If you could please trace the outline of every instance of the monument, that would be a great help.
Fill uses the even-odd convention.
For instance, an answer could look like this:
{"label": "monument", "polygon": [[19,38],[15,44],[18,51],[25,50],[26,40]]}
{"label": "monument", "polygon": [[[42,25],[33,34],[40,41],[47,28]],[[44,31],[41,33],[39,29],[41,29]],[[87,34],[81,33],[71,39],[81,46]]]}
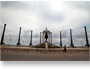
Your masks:
{"label": "monument", "polygon": [[[51,33],[47,28],[46,26],[46,29],[42,32],[43,34],[43,39],[42,37],[43,41],[41,42],[46,42],[45,43],[45,48],[48,49],[48,46],[50,42],[50,37]],[[46,39],[46,41],[44,41],[44,38]],[[47,40],[48,39],[48,42]],[[45,36],[45,37],[44,37],[44,36]]]}
{"label": "monument", "polygon": [[[46,26],[46,29],[42,32],[41,31],[40,34],[40,44],[35,45],[32,47],[41,46],[47,48],[45,49],[56,47],[57,48],[61,48],[61,47],[56,45],[52,43],[52,32],[50,32],[47,28]],[[41,33],[42,33],[42,42],[41,41]]]}
{"label": "monument", "polygon": [[4,26],[2,37],[1,40],[1,45],[6,43],[2,42],[4,41],[4,37],[6,25],[5,23]]}
{"label": "monument", "polygon": [[29,46],[32,46],[32,33],[33,31],[31,29],[31,37]]}
{"label": "monument", "polygon": [[20,44],[20,40],[21,30],[21,26],[20,29],[19,34],[18,41],[17,45],[22,45]]}
{"label": "monument", "polygon": [[72,38],[72,32],[70,28],[70,38],[71,42],[70,47],[71,45],[74,49],[74,46]]}
{"label": "monument", "polygon": [[62,41],[61,30],[60,33],[60,45],[62,48],[63,44],[62,46]]}
{"label": "monument", "polygon": [[46,26],[46,29],[42,32],[43,34],[42,40],[43,38],[42,42],[44,42],[44,38],[46,37],[44,37],[47,33],[48,37],[48,41],[50,44],[50,37],[51,33],[47,28]]}
{"label": "monument", "polygon": [[84,45],[90,47],[88,40],[87,32],[86,27],[87,26],[84,26],[85,32],[86,41],[86,45]]}

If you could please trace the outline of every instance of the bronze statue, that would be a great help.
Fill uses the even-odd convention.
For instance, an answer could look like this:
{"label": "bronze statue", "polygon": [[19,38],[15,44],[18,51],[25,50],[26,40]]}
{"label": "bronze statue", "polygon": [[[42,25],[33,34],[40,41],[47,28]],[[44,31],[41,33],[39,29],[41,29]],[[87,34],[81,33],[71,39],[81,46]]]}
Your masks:
{"label": "bronze statue", "polygon": [[48,36],[46,32],[45,37],[47,43],[47,40]]}

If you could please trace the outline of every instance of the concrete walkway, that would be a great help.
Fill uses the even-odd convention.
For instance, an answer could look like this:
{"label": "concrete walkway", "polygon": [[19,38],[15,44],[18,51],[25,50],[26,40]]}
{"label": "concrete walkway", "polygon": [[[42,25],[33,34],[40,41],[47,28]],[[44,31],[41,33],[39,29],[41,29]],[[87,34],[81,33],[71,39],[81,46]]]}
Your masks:
{"label": "concrete walkway", "polygon": [[89,61],[89,52],[65,52],[67,53],[63,52],[43,52],[29,51],[16,51],[6,50],[2,50],[1,53],[1,61]]}

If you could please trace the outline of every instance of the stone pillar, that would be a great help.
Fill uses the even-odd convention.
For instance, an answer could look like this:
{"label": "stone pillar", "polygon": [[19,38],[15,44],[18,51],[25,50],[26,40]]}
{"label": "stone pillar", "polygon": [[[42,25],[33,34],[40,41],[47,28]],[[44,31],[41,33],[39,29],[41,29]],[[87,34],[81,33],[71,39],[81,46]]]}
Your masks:
{"label": "stone pillar", "polygon": [[86,45],[84,45],[90,47],[88,40],[87,32],[86,27],[87,26],[84,26],[85,32],[86,41]]}
{"label": "stone pillar", "polygon": [[41,31],[40,33],[40,44],[41,42]]}
{"label": "stone pillar", "polygon": [[44,32],[43,34],[43,43],[44,41]]}
{"label": "stone pillar", "polygon": [[52,32],[51,34],[51,44],[52,42]]}
{"label": "stone pillar", "polygon": [[21,45],[20,42],[20,38],[21,32],[21,28],[20,26],[19,36],[17,45]]}
{"label": "stone pillar", "polygon": [[42,43],[43,41],[43,32],[42,34]]}
{"label": "stone pillar", "polygon": [[50,32],[50,36],[49,39],[50,37],[49,43],[51,40],[51,34]]}
{"label": "stone pillar", "polygon": [[61,30],[60,32],[60,46],[64,46],[62,45],[62,41]]}
{"label": "stone pillar", "polygon": [[30,44],[28,45],[32,45],[32,33],[33,31],[31,29],[31,35]]}
{"label": "stone pillar", "polygon": [[2,37],[1,40],[1,45],[6,43],[2,42],[4,41],[4,37],[6,25],[5,23],[4,26]]}
{"label": "stone pillar", "polygon": [[43,41],[45,41],[45,34],[44,32]]}
{"label": "stone pillar", "polygon": [[48,42],[50,42],[50,34],[49,32],[49,37]]}
{"label": "stone pillar", "polygon": [[72,37],[72,32],[70,28],[70,38],[71,42],[70,46],[72,46],[74,48]]}

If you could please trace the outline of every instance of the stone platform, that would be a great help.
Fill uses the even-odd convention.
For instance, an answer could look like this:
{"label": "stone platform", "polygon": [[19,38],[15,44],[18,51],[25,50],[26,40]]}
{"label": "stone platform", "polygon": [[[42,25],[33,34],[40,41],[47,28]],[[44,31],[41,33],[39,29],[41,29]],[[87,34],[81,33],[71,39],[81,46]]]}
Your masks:
{"label": "stone platform", "polygon": [[[61,52],[59,51],[63,52],[64,48],[47,48],[49,49],[43,48],[34,48],[28,47],[24,47],[18,46],[20,47],[14,46],[8,46],[2,45],[1,47],[0,45],[2,51],[3,50],[9,50],[22,51],[54,51],[52,52],[57,51],[58,51]],[[86,47],[87,48],[67,48],[67,52],[78,52],[76,51],[81,52],[79,51],[84,52],[89,52],[89,50],[90,48]]]}

